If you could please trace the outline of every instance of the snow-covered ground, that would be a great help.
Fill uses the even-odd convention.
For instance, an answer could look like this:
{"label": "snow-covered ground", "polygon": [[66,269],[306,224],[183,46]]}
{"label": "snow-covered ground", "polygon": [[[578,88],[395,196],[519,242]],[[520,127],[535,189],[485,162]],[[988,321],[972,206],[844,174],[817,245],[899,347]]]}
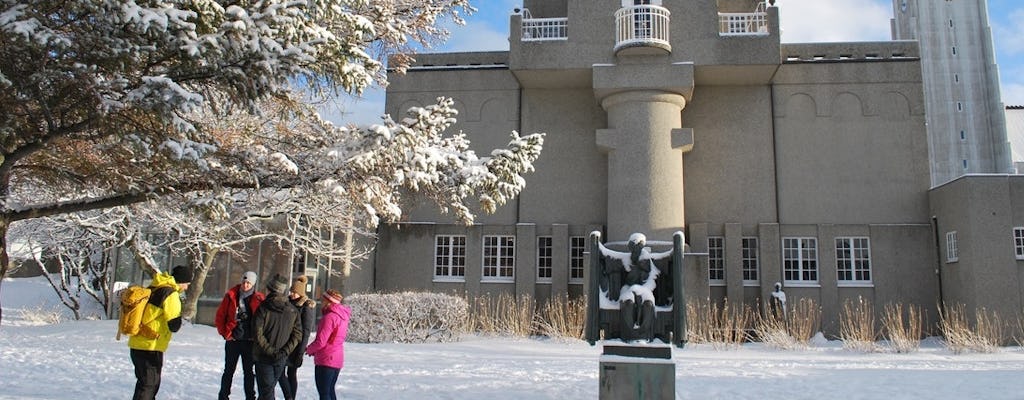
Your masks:
{"label": "snow-covered ground", "polygon": [[[999,353],[955,355],[929,340],[919,352],[910,354],[861,353],[844,350],[839,342],[828,341],[802,351],[775,350],[753,343],[734,350],[716,350],[708,346],[689,345],[684,349],[674,349],[677,399],[1024,399],[1024,351],[1018,347],[1005,347]],[[442,344],[347,344],[345,365],[338,382],[339,399],[597,399],[600,347],[577,341],[467,336],[461,342]],[[120,399],[129,398],[135,382],[125,341],[115,341],[115,322],[107,320],[65,321],[55,324],[42,324],[22,318],[22,310],[57,310],[53,293],[42,278],[6,279],[2,287],[3,320],[0,329],[0,399]],[[223,342],[212,327],[188,324],[175,336],[166,355],[160,399],[203,399],[216,397],[223,360]],[[300,370],[299,399],[316,399],[310,359]],[[241,398],[241,372],[235,377],[235,398]]]}

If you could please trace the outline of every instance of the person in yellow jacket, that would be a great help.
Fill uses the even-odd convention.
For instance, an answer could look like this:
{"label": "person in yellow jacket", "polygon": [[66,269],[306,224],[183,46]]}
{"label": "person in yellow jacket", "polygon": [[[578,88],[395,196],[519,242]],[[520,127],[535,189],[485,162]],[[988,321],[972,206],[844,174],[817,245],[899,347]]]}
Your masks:
{"label": "person in yellow jacket", "polygon": [[128,345],[137,380],[132,400],[154,400],[159,389],[163,362],[163,354],[167,349],[173,332],[177,332],[181,326],[181,300],[178,293],[186,291],[193,277],[192,269],[185,266],[176,266],[170,274],[160,273],[155,276],[150,286],[152,290],[143,319],[143,323],[157,333],[157,337],[152,339],[141,335],[130,336]]}

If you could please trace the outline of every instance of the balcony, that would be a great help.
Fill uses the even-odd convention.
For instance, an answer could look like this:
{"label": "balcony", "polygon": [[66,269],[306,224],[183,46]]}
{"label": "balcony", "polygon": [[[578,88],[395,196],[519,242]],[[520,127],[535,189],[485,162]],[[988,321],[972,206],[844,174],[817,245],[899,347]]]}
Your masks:
{"label": "balcony", "polygon": [[767,13],[765,9],[765,2],[760,2],[754,12],[744,13],[718,13],[719,17],[719,32],[720,36],[766,36],[769,34]]}
{"label": "balcony", "polygon": [[567,24],[568,26],[568,18],[564,17],[558,18],[534,18],[530,15],[529,10],[524,8],[522,11],[521,36],[521,41],[541,41],[564,40],[568,40]]}
{"label": "balcony", "polygon": [[619,9],[615,14],[616,28],[616,44],[614,50],[618,52],[623,49],[641,47],[655,48],[670,52],[671,46],[669,41],[670,21],[670,12],[663,7],[652,5],[636,5]]}

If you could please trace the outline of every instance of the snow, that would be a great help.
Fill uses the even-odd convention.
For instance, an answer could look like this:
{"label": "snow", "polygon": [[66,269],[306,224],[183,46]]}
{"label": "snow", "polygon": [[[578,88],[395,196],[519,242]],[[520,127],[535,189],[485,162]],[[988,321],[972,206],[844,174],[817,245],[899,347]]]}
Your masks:
{"label": "snow", "polygon": [[[709,345],[687,345],[685,349],[673,348],[677,398],[684,399],[954,399],[1020,399],[1024,390],[1024,350],[1017,346],[1005,347],[995,354],[953,354],[931,338],[915,354],[863,353],[844,350],[838,341],[817,340],[806,350],[775,350],[756,343],[729,350],[714,349]],[[338,382],[338,396],[347,399],[597,399],[601,347],[577,341],[468,335],[457,343],[403,344],[346,344],[346,363]],[[125,340],[115,341],[115,321],[103,320],[67,321],[46,325],[23,318],[22,310],[59,310],[55,297],[43,278],[5,279],[0,289],[4,311],[0,334],[0,399],[121,399],[129,397],[135,382]],[[166,355],[160,399],[213,398],[218,389],[223,360],[223,342],[211,326],[187,325],[175,335]],[[299,399],[316,399],[310,358],[299,370]],[[241,372],[237,372],[233,393],[241,393]]]}

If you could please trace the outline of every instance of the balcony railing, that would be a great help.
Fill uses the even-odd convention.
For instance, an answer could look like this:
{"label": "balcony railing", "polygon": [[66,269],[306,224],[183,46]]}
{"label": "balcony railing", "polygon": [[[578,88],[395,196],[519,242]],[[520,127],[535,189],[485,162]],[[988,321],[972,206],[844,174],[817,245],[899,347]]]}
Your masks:
{"label": "balcony railing", "polygon": [[567,26],[568,18],[564,17],[558,18],[532,18],[528,9],[522,9],[521,36],[521,41],[539,41],[562,40],[567,40],[568,36],[567,31]]}
{"label": "balcony railing", "polygon": [[670,12],[663,7],[651,5],[636,5],[619,9],[615,14],[616,26],[616,40],[615,51],[628,47],[647,46],[658,47],[670,51],[669,32]]}
{"label": "balcony railing", "polygon": [[720,36],[757,36],[768,35],[767,15],[764,2],[760,2],[754,12],[750,13],[719,13],[719,30]]}

